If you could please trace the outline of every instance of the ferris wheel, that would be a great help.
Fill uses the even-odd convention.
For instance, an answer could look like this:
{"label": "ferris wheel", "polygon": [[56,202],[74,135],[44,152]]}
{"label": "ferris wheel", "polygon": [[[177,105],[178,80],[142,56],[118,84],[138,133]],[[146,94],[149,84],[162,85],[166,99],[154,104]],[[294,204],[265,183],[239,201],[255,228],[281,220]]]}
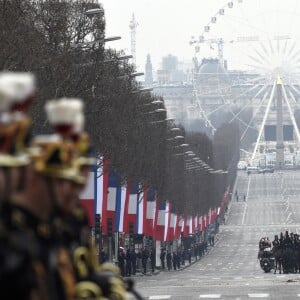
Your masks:
{"label": "ferris wheel", "polygon": [[274,92],[277,78],[280,77],[282,81],[284,100],[284,104],[295,129],[295,134],[300,145],[300,136],[293,115],[294,111],[300,104],[300,0],[236,0],[227,2],[210,17],[200,33],[191,37],[190,44],[194,49],[194,88],[195,104],[198,109],[199,115],[213,132],[220,123],[225,121],[229,122],[238,121],[242,128],[241,141],[250,133],[254,136],[257,145],[263,134],[261,127],[265,125],[269,114],[275,109]]}

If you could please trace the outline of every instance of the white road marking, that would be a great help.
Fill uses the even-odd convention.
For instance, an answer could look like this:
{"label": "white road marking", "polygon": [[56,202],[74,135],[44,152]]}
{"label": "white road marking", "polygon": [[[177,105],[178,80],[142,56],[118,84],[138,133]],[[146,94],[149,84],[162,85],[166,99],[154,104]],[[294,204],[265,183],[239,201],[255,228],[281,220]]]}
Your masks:
{"label": "white road marking", "polygon": [[286,223],[288,221],[292,213],[290,212],[286,220]]}
{"label": "white road marking", "polygon": [[247,295],[249,296],[247,297],[252,298],[268,298],[269,296],[269,294],[265,293],[252,293]]}
{"label": "white road marking", "polygon": [[[247,204],[245,203],[243,215],[242,220],[242,225],[245,225],[245,219],[247,208]],[[250,175],[248,179],[248,183],[247,190],[246,199],[248,199],[249,192],[251,180],[251,176]]]}
{"label": "white road marking", "polygon": [[155,300],[166,299],[170,299],[171,297],[171,295],[154,295],[156,296],[151,296],[150,295],[149,300]]}
{"label": "white road marking", "polygon": [[200,298],[213,299],[217,299],[221,298],[221,294],[203,294],[198,297]]}

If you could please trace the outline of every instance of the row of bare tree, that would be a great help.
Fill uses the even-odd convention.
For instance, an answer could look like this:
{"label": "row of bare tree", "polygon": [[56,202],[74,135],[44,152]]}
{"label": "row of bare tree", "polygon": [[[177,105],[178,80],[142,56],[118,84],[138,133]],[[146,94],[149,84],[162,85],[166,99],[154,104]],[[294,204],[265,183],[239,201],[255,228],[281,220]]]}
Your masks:
{"label": "row of bare tree", "polygon": [[[168,121],[163,99],[148,92],[140,92],[141,87],[134,77],[135,68],[126,60],[122,60],[123,53],[118,53],[111,49],[105,49],[105,19],[101,4],[96,1],[70,0],[0,0],[0,70],[32,71],[37,75],[39,88],[37,99],[32,111],[34,129],[35,133],[45,133],[50,131],[43,108],[45,100],[64,96],[84,98],[86,113],[86,126],[91,136],[97,157],[108,156],[111,168],[122,176],[123,180],[138,181],[156,188],[160,198],[171,200],[178,213],[193,215],[197,213],[206,213],[209,208],[218,205],[227,186],[233,182],[239,154],[239,138],[238,126],[234,124],[222,125],[211,141],[205,134],[187,132],[178,124]],[[190,169],[186,167],[191,161],[185,153],[187,149],[192,151],[201,159],[214,168],[228,170],[229,174],[211,174],[203,169]],[[97,14],[86,14],[87,10],[98,9]],[[179,145],[184,143],[189,143],[189,149]],[[179,126],[181,131],[171,130]],[[185,138],[174,139],[178,135]]]}

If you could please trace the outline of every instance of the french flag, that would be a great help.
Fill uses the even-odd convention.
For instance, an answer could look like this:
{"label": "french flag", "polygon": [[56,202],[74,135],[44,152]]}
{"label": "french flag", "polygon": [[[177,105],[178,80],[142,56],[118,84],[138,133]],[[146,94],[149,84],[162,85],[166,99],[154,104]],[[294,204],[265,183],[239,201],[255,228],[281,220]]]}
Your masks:
{"label": "french flag", "polygon": [[164,241],[165,225],[166,206],[166,201],[164,201],[159,203],[158,208],[156,212],[155,223],[155,239],[159,241]]}
{"label": "french flag", "polygon": [[156,211],[156,207],[157,201],[156,192],[154,188],[151,187],[147,189],[147,197],[146,206],[147,204],[146,211],[146,216],[144,230],[144,234],[147,236],[153,236],[154,234],[154,224]]}
{"label": "french flag", "polygon": [[210,225],[209,221],[210,223],[210,210],[207,215],[206,213],[205,227],[206,229],[208,225]]}
{"label": "french flag", "polygon": [[193,225],[194,221],[194,218],[190,216],[188,219],[189,235],[190,233],[190,235],[194,233],[194,223]]}
{"label": "french flag", "polygon": [[187,217],[185,217],[184,222],[184,229],[183,231],[184,237],[188,237],[189,231],[189,218]]}
{"label": "french flag", "polygon": [[181,238],[181,234],[184,223],[184,218],[181,216],[177,216],[176,224],[175,237],[176,239],[180,239]]}
{"label": "french flag", "polygon": [[95,205],[96,191],[95,187],[96,173],[91,171],[88,176],[87,183],[84,189],[81,193],[79,199],[80,197],[80,203],[86,212],[88,219],[89,225],[90,227],[94,226],[95,222]]}
{"label": "french flag", "polygon": [[140,234],[144,234],[145,225],[147,209],[147,189],[143,189],[141,185],[140,185],[139,189],[140,193],[138,194],[137,213],[137,233]]}
{"label": "french flag", "polygon": [[96,213],[101,215],[101,220],[102,232],[104,235],[107,234],[107,225],[108,215],[107,211],[108,201],[108,192],[109,170],[109,164],[108,159],[104,158],[102,158],[102,166],[98,168],[96,183],[96,191],[97,195],[96,200],[97,198],[96,205]]}
{"label": "french flag", "polygon": [[168,200],[166,203],[165,220],[165,228],[164,237],[164,241],[171,241],[171,223],[171,204]]}
{"label": "french flag", "polygon": [[127,191],[127,187],[125,186],[119,186],[117,187],[116,212],[116,220],[115,227],[117,232],[123,232],[124,230],[124,222],[125,206]]}
{"label": "french flag", "polygon": [[202,218],[202,230],[204,231],[206,229],[207,225],[207,215],[205,214]]}
{"label": "french flag", "polygon": [[177,216],[176,214],[172,212],[171,215],[170,223],[169,236],[169,240],[172,241],[174,240],[175,236],[176,226],[177,220]]}
{"label": "french flag", "polygon": [[[116,231],[116,209],[118,190],[120,187],[119,179],[118,175],[114,172],[110,171],[108,175],[108,184],[106,192],[107,193],[106,200],[106,210],[104,211],[105,207],[103,207],[103,211],[105,218],[102,219],[102,230],[103,234],[107,234],[107,227],[106,230],[103,230],[103,225],[107,225],[108,220],[111,219],[111,221],[113,225],[113,231]],[[119,196],[120,194],[120,190],[119,191]]]}
{"label": "french flag", "polygon": [[199,225],[198,229],[199,227],[199,232],[202,232],[203,230],[203,225],[202,227],[203,223],[203,218],[201,215],[199,218]]}
{"label": "french flag", "polygon": [[125,201],[125,205],[124,210],[125,210],[124,215],[124,228],[123,228],[125,233],[136,233],[137,209],[138,205],[139,189],[139,185],[137,184],[130,184],[132,185],[127,185],[127,189]]}
{"label": "french flag", "polygon": [[197,228],[198,231],[198,226],[199,220],[198,215],[194,217],[194,222],[193,226],[194,230],[193,228],[195,234]]}

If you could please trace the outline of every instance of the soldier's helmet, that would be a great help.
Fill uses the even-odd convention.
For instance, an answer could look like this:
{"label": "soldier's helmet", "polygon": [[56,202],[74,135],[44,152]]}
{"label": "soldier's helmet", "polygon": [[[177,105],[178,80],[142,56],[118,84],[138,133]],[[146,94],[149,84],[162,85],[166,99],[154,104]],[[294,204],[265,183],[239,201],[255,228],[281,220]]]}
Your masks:
{"label": "soldier's helmet", "polygon": [[47,103],[46,108],[46,112],[50,123],[53,127],[56,133],[60,135],[64,141],[71,142],[74,146],[77,153],[77,164],[81,167],[89,167],[95,165],[95,160],[90,142],[89,136],[84,130],[84,123],[85,123],[83,111],[83,103],[81,99],[73,98],[62,98],[60,99],[52,100]]}
{"label": "soldier's helmet", "polygon": [[33,139],[30,151],[33,163],[34,169],[41,174],[48,177],[63,179],[72,181],[76,183],[85,184],[85,178],[81,176],[79,167],[76,163],[77,157],[76,152],[73,145],[65,141],[58,135],[53,134],[51,135],[43,135],[37,136]]}
{"label": "soldier's helmet", "polygon": [[42,174],[46,176],[51,177],[69,180],[79,184],[85,185],[86,179],[81,173],[81,162],[82,154],[79,149],[73,138],[77,122],[80,118],[83,119],[83,114],[82,109],[83,105],[81,99],[66,98],[50,100],[45,106],[47,117],[55,132],[54,134],[36,137],[33,141],[31,150],[35,169]]}
{"label": "soldier's helmet", "polygon": [[30,73],[4,72],[0,74],[0,167],[17,167],[27,165],[30,161],[27,151],[30,133],[31,121],[27,114],[29,108],[35,96],[36,90],[36,84],[34,75]]}

